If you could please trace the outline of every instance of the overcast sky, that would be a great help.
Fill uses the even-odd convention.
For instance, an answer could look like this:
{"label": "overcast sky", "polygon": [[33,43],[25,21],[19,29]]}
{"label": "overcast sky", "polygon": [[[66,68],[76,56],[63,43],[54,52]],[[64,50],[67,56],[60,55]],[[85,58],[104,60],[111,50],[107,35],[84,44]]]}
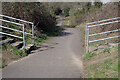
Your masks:
{"label": "overcast sky", "polygon": [[111,0],[100,0],[104,3],[106,3],[110,1]]}
{"label": "overcast sky", "polygon": [[[0,0],[2,2],[91,2],[92,0]],[[105,3],[107,2],[111,2],[109,1],[114,2],[119,2],[120,0],[100,0]],[[94,1],[96,0],[93,0]]]}

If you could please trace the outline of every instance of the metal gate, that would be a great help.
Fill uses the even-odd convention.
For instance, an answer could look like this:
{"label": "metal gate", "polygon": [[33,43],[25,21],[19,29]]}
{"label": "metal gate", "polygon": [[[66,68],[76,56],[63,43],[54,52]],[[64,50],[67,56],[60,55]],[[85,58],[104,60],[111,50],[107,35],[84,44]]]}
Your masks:
{"label": "metal gate", "polygon": [[[0,14],[1,17],[4,17],[1,19],[0,20],[0,21],[13,24],[17,25],[21,27],[22,27],[22,31],[16,29],[10,28],[9,28],[5,26],[0,25],[0,27],[6,29],[19,32],[23,34],[22,38],[21,36],[19,36],[15,35],[6,33],[4,32],[0,32],[0,34],[5,34],[3,35],[11,36],[17,38],[23,39],[23,45],[25,50],[25,34],[31,35],[32,37],[32,42],[34,45],[34,24],[31,22],[19,19],[8,16]],[[23,23],[31,24],[32,26],[32,33],[29,33],[25,32],[25,27]],[[8,20],[3,19],[5,17],[5,18],[9,18],[9,19],[18,21],[23,22],[22,24],[20,23],[15,22]]]}
{"label": "metal gate", "polygon": [[[90,41],[89,38],[89,37],[98,35],[103,34],[114,32],[120,31],[120,29],[108,31],[99,33],[89,34],[89,29],[93,27],[97,27],[109,24],[117,23],[120,22],[120,17],[118,17],[116,18],[108,19],[95,22],[87,23],[86,26],[85,39],[86,53],[88,53],[89,49],[89,43],[97,42],[98,41],[110,39],[120,37],[120,35],[116,36],[114,36],[106,38],[99,39]],[[114,20],[114,21],[113,22],[113,20]],[[118,26],[119,26],[119,25],[118,24]]]}

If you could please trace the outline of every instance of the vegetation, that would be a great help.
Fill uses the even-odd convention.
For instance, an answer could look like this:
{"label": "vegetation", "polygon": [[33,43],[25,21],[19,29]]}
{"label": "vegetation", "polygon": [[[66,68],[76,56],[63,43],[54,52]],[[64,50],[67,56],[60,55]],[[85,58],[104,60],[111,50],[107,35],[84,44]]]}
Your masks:
{"label": "vegetation", "polygon": [[89,52],[84,55],[83,56],[84,59],[88,59],[88,60],[92,58],[92,57],[96,55],[94,52]]}
{"label": "vegetation", "polygon": [[65,17],[62,23],[63,26],[67,27],[71,27],[69,17]]}
{"label": "vegetation", "polygon": [[61,8],[59,7],[57,7],[54,12],[55,15],[60,15],[62,12]]}
{"label": "vegetation", "polygon": [[[7,43],[3,45],[2,48],[3,59],[2,60],[2,65],[0,67],[2,68],[6,67],[9,63],[20,58],[27,56],[28,54],[27,50],[20,50],[17,48],[12,46],[8,43]],[[37,49],[37,46],[41,45],[42,43],[54,36],[58,36],[60,34],[61,30],[59,29],[57,29],[57,30],[53,32],[43,33],[41,35],[37,36],[35,36],[35,41],[34,48]],[[26,41],[26,44],[31,44],[32,42],[32,40],[27,40],[30,39],[28,37],[30,36],[26,35],[26,38],[28,38]]]}
{"label": "vegetation", "polygon": [[69,15],[70,8],[65,8],[64,11],[64,16],[66,17],[70,16]]}
{"label": "vegetation", "polygon": [[[28,3],[22,2],[24,3],[12,2],[10,3],[4,2],[2,5],[4,9],[2,10],[4,11],[2,11],[4,15],[6,15],[11,16],[16,18],[25,20],[33,22],[35,26],[34,25],[35,38],[35,42],[34,47],[40,46],[43,42],[54,36],[58,36],[61,31],[61,29],[56,27],[56,17],[52,14],[48,8],[47,6],[46,8],[46,4],[42,3],[37,3],[35,2],[31,4],[32,3]],[[11,46],[8,42],[8,44],[5,44],[1,47],[3,47],[2,54],[3,52],[3,59],[1,68],[5,67],[7,65],[11,62],[20,58],[24,57],[28,55],[28,51],[24,50],[20,50],[15,47]],[[15,25],[7,23],[8,24],[4,23],[3,24],[3,25],[8,27],[11,28],[15,29],[20,30],[22,31],[22,27],[20,26]],[[24,34],[17,32],[11,30],[3,29],[3,32],[11,33],[18,36],[22,36]],[[32,40],[30,35],[25,34],[25,39],[26,45],[28,44],[32,44]],[[25,32],[30,33],[32,33],[31,25],[27,24],[25,24]],[[23,24],[22,22],[16,21],[14,20],[15,22]],[[15,41],[19,41],[19,39],[15,38]],[[13,21],[12,19],[11,21]],[[8,38],[10,38],[9,36]]]}
{"label": "vegetation", "polygon": [[89,78],[118,78],[118,63],[119,65],[118,60],[118,55],[117,57],[118,53],[118,49],[120,48],[119,44],[118,46],[114,46],[110,48],[108,48],[101,50],[98,51],[93,53],[94,52],[90,52],[83,55],[84,65],[85,66],[84,69],[84,77]]}
{"label": "vegetation", "polygon": [[[93,52],[85,53],[83,56],[84,72],[85,75],[83,76],[86,78],[118,78],[118,59],[117,55],[119,46],[114,46],[111,48],[107,48],[103,50],[99,50],[95,52]],[[85,27],[86,23],[97,21],[105,19],[117,17],[118,15],[118,4],[120,3],[109,3],[105,5],[104,5],[100,2],[96,2],[94,6],[90,6],[92,5],[89,3],[86,4],[76,10],[70,9],[70,13],[69,20],[68,20],[70,23],[70,27],[76,27],[78,28],[82,31],[83,35],[83,39],[85,35]],[[98,28],[91,28],[90,31],[91,31],[90,34],[102,32],[111,30],[120,29],[116,26],[118,26],[118,24],[115,24],[111,25],[106,25],[106,27],[102,27],[102,26]],[[93,44],[89,44],[89,46],[94,46],[94,47],[98,44],[102,44],[110,42],[119,42],[118,39],[118,38],[114,39],[104,41],[98,42],[97,42]],[[101,36],[90,37],[90,40],[103,38],[104,37],[110,37],[108,36],[118,35],[118,33],[111,33],[109,34],[105,34],[104,36],[100,35]],[[110,12],[114,12],[114,14],[112,13]],[[67,24],[68,23],[64,24],[67,25]],[[83,43],[85,43],[84,40]],[[114,9],[109,9],[112,8]]]}
{"label": "vegetation", "polygon": [[3,53],[5,51],[7,53],[17,55],[23,57],[27,55],[27,54],[22,51],[23,50],[18,50],[17,48],[12,46],[8,43],[7,43],[3,46],[2,50],[3,48]]}
{"label": "vegetation", "polygon": [[[13,2],[9,3],[6,2],[2,3],[3,8],[4,8],[2,12],[3,12],[3,14],[17,18],[29,21],[34,22],[35,26],[36,24],[35,31],[36,33],[34,34],[38,34],[37,35],[41,33],[43,31],[54,31],[56,29],[55,24],[56,23],[55,16],[52,16],[49,11],[45,4],[39,3],[33,2],[35,3],[30,4],[32,3],[26,3],[28,2],[24,3],[26,2],[21,3],[17,2]],[[31,29],[31,26],[30,28],[27,24],[26,26],[27,26],[25,30]],[[21,28],[22,30],[22,27]]]}
{"label": "vegetation", "polygon": [[80,8],[76,9],[78,10],[71,9],[70,14],[71,19],[70,17],[71,26],[73,26],[73,27],[78,25],[81,24],[81,23],[86,21],[87,19],[85,21],[85,17],[86,19],[88,15],[89,14],[95,11],[101,7],[102,6],[102,2],[97,2],[93,3],[96,5],[92,6],[90,2],[89,2],[87,3]]}
{"label": "vegetation", "polygon": [[115,57],[115,58],[103,61],[103,62],[99,64],[95,64],[88,67],[87,70],[90,71],[90,74],[86,76],[89,78],[109,78],[107,77],[112,78],[117,78],[118,77],[117,73],[118,75],[118,57]]}
{"label": "vegetation", "polygon": [[[46,38],[50,36],[54,36],[59,35],[57,34],[61,31],[56,27],[56,19],[54,15],[52,14],[54,13],[49,13],[52,11],[50,10],[49,9],[46,5],[48,4],[41,3],[37,3],[35,2],[31,4],[31,3],[24,2],[22,3],[14,2],[10,3],[4,2],[2,5],[4,9],[3,8],[3,12],[2,10],[3,14],[17,18],[29,21],[34,22],[35,27],[34,31],[35,29],[34,33],[35,31],[35,36],[39,39],[41,39],[38,41],[42,42],[40,41],[48,39]],[[22,27],[16,25],[5,23],[4,24],[4,25],[11,28],[12,27],[13,29],[17,29],[22,31]],[[3,32],[11,33],[19,36],[22,36],[22,33],[19,33],[17,32],[4,29],[3,28]],[[32,31],[31,26],[29,24],[25,24],[25,32],[31,33]],[[26,34],[25,36],[26,40],[26,44],[31,44],[32,42],[33,41],[29,38],[32,37]],[[56,11],[60,12],[61,11],[59,7],[58,8],[57,6]],[[18,22],[17,20],[16,22]]]}
{"label": "vegetation", "polygon": [[8,66],[5,64],[5,59],[0,59],[0,63],[1,61],[0,65],[0,69],[6,67],[4,66]]}
{"label": "vegetation", "polygon": [[[104,5],[100,2],[95,2],[95,5],[93,6],[88,2],[84,3],[56,3],[49,3],[45,4],[41,3],[32,3],[34,4],[28,3],[3,3],[3,7],[4,9],[3,14],[4,14],[18,18],[30,21],[35,23],[36,27],[35,28],[35,46],[37,46],[41,44],[41,43],[54,36],[58,36],[58,35],[61,31],[61,29],[56,28],[55,23],[56,25],[56,19],[55,15],[63,14],[65,16],[64,19],[64,23],[63,21],[64,26],[72,27],[76,27],[80,29],[83,33],[83,36],[85,36],[85,27],[86,23],[90,22],[97,21],[105,19],[117,17],[118,15],[118,7],[119,3],[110,3],[106,5]],[[119,66],[117,54],[119,46],[112,46],[114,47],[103,49],[105,50],[99,50],[96,52],[90,52],[83,55],[84,71],[86,79],[87,78],[118,78],[118,64]],[[26,53],[23,51],[18,51],[16,48],[12,47],[9,48],[9,44],[8,47],[4,46],[3,53],[9,53],[15,56],[17,55],[17,58],[20,57],[26,56]],[[119,29],[118,24],[113,24],[115,25],[106,25],[106,27],[92,28],[90,34],[92,34],[95,32],[99,33],[100,32],[112,30],[117,29]],[[31,37],[27,35],[25,37],[27,38],[26,41],[27,44],[31,44],[31,40],[27,37]],[[104,37],[112,36],[114,35],[118,35],[118,33],[113,33],[112,35],[110,34],[105,34]],[[28,25],[26,25],[26,30],[27,32],[31,32],[31,27],[28,27]],[[97,39],[102,37],[104,36],[96,36],[91,38],[89,39]],[[6,66],[6,63],[7,59],[3,59],[3,65],[2,67]],[[8,25],[11,27],[18,28],[14,25]],[[89,44],[91,45],[96,46],[96,42],[95,45],[93,44]],[[22,34],[15,33],[15,34],[20,35]],[[102,41],[101,43],[107,43],[103,41]],[[19,29],[23,30],[20,28],[19,28]],[[112,27],[115,26],[117,27]],[[72,5],[72,9],[71,7]]]}
{"label": "vegetation", "polygon": [[17,55],[21,57],[23,57],[27,55],[27,52],[26,54],[24,50],[19,50],[15,47],[12,46],[8,43],[6,43],[3,47],[2,49],[4,50],[2,51],[10,54]]}
{"label": "vegetation", "polygon": [[[67,17],[69,16],[70,18],[69,17],[70,27],[75,27],[80,24],[84,22],[86,22],[87,19],[86,19],[88,15],[89,14],[96,11],[101,8],[102,4],[103,6],[102,2],[97,2],[93,3],[96,5],[92,6],[90,2],[84,2],[80,3],[69,3],[71,4],[64,6],[66,5],[63,5],[62,9],[63,7],[64,16]],[[63,4],[65,4],[64,2]],[[72,5],[72,9],[71,7]]]}
{"label": "vegetation", "polygon": [[2,56],[3,56],[1,60],[2,64],[3,65],[0,65],[1,68],[3,68],[9,64],[10,62],[18,59],[23,57],[27,56],[27,54],[25,50],[19,50],[15,47],[12,46],[8,43],[7,43],[3,45],[2,48]]}
{"label": "vegetation", "polygon": [[35,45],[37,46],[44,42],[52,37],[57,36],[61,33],[62,30],[60,29],[58,29],[52,32],[47,32],[43,33],[37,37],[36,35],[35,37]]}

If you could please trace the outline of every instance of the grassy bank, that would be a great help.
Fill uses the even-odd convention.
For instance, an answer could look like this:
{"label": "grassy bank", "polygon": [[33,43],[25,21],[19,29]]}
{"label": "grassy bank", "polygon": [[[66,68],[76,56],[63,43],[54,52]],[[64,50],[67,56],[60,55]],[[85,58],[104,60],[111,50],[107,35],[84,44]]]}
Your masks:
{"label": "grassy bank", "polygon": [[[118,78],[118,64],[119,66],[118,59],[118,50],[120,46],[112,46],[114,47],[110,47],[103,49],[101,49],[99,50],[86,53],[83,55],[84,75],[85,78]],[[82,31],[84,40],[85,40],[85,29],[86,23],[91,22],[97,21],[105,19],[113,18],[118,16],[118,3],[109,3],[105,5],[97,10],[92,11],[92,12],[90,11],[88,16],[87,12],[85,15],[82,15],[86,18],[82,19],[83,22],[75,27],[79,28]],[[95,28],[91,28],[90,30],[90,34],[98,33],[112,30],[119,29],[118,24],[117,22],[116,24],[106,25],[107,26],[102,26]],[[89,46],[90,47],[96,47],[97,49],[97,45],[104,45],[108,46],[108,43],[117,43],[115,42],[119,43],[119,42],[118,38],[113,38],[115,39],[104,40],[106,41],[101,41],[93,43],[90,43]],[[92,40],[95,40],[105,38],[112,36],[119,35],[117,31],[116,33],[111,33],[97,36],[93,37],[89,37],[90,42]],[[114,8],[114,9],[115,10],[111,11],[112,9],[108,9],[108,7]],[[114,12],[114,14],[110,13],[113,12]],[[82,42],[85,43],[85,41]]]}
{"label": "grassy bank", "polygon": [[96,52],[90,52],[86,54],[83,55],[84,69],[84,77],[87,78],[118,78],[118,63],[119,65],[118,60],[118,50],[120,47],[120,46],[112,46],[114,47],[103,49],[104,50],[100,50]]}
{"label": "grassy bank", "polygon": [[8,43],[7,43],[3,45],[2,48],[2,66],[1,64],[0,68],[3,68],[13,61],[17,60],[28,55],[27,54],[25,51],[26,50],[19,50],[15,47],[12,46]]}

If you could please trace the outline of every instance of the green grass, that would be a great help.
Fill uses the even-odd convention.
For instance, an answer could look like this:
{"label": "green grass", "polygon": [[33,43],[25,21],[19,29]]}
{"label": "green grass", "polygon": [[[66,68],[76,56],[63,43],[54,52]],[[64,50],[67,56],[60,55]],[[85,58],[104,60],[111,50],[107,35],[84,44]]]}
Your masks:
{"label": "green grass", "polygon": [[18,29],[19,27],[13,24],[9,24],[8,26],[13,29]]}
{"label": "green grass", "polygon": [[87,68],[87,70],[89,70],[91,74],[87,75],[88,78],[118,78],[118,57],[113,58],[108,60],[105,60],[105,61],[99,64],[100,63],[92,65]]}
{"label": "green grass", "polygon": [[27,52],[26,54],[24,50],[19,50],[15,47],[12,46],[8,43],[6,43],[6,44],[1,47],[3,47],[2,50],[3,52],[11,54],[20,56],[21,57],[27,56]]}
{"label": "green grass", "polygon": [[27,33],[31,33],[31,30],[26,30]]}
{"label": "green grass", "polygon": [[107,53],[105,52],[110,53],[110,48],[107,48],[103,50],[103,53]]}
{"label": "green grass", "polygon": [[[2,52],[3,56],[1,60],[2,65],[0,65],[0,68],[2,68],[6,67],[9,62],[9,61],[16,60],[23,57],[27,56],[26,50],[20,50],[15,47],[12,46],[8,43],[7,43],[3,45],[2,48]],[[5,56],[7,57],[4,57]]]}
{"label": "green grass", "polygon": [[35,46],[37,46],[41,44],[47,40],[48,39],[42,39],[35,37]]}
{"label": "green grass", "polygon": [[[111,58],[99,63],[99,61],[97,64],[93,64],[89,66],[88,65],[85,69],[86,78],[118,78],[118,68],[120,68],[120,67],[117,66],[120,65],[120,63],[118,63],[118,56]],[[94,53],[90,52],[83,55],[83,60],[87,62],[88,61],[92,60],[94,56],[94,58],[97,59],[95,57],[98,56],[102,56],[104,57],[100,57],[100,59],[107,57],[109,57],[111,54],[117,54],[118,50],[118,49],[120,46],[114,46],[110,48],[107,48],[103,50],[100,52],[99,53],[99,54]],[[110,54],[110,55],[106,55],[106,54]],[[99,58],[99,57],[97,58],[98,60]],[[105,57],[104,55],[105,53]]]}
{"label": "green grass", "polygon": [[24,57],[27,56],[27,52],[26,54],[23,50],[18,50],[17,48],[13,47],[12,52],[11,50],[12,54],[22,56],[20,57]]}
{"label": "green grass", "polygon": [[88,52],[87,54],[86,52],[83,56],[83,59],[88,59],[88,60],[92,58],[92,57],[96,55],[94,52]]}

